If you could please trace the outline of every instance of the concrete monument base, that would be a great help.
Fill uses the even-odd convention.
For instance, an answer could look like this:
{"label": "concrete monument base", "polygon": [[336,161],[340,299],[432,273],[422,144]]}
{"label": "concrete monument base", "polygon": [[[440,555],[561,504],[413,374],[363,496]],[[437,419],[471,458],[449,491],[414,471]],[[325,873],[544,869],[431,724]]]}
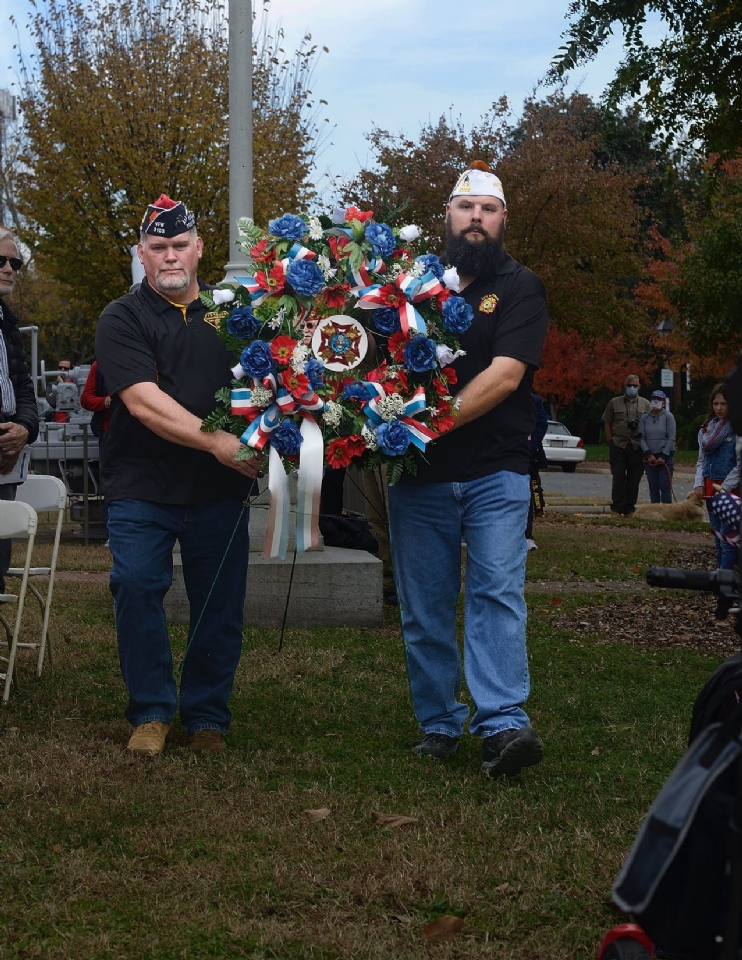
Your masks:
{"label": "concrete monument base", "polygon": [[[382,562],[367,552],[325,546],[321,551],[298,554],[294,568],[286,624],[291,627],[334,626],[356,626],[371,627],[383,625]],[[263,559],[261,555],[250,553],[245,610],[245,625],[280,628],[283,620],[292,568],[293,554],[289,554],[286,560]],[[189,622],[189,610],[183,579],[180,553],[174,553],[173,586],[164,601],[168,622]]]}

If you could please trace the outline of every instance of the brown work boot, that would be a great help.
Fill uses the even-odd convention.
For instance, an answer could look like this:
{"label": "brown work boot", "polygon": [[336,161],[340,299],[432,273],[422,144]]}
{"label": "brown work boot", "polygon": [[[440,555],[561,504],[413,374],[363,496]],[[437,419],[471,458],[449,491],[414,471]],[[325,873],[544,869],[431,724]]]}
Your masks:
{"label": "brown work boot", "polygon": [[156,756],[163,752],[167,735],[172,724],[159,721],[150,721],[135,727],[130,737],[127,748],[129,752],[147,756]]}
{"label": "brown work boot", "polygon": [[215,729],[203,729],[198,731],[193,735],[192,742],[192,749],[197,752],[207,752],[218,753],[226,750],[226,744],[221,732]]}

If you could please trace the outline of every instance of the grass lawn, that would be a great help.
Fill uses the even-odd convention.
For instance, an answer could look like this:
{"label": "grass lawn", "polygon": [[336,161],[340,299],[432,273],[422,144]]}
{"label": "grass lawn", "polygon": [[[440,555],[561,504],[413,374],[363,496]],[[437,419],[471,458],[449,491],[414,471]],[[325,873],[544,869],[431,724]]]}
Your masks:
{"label": "grass lawn", "polygon": [[[443,764],[413,757],[408,749],[418,735],[409,700],[396,612],[388,609],[385,628],[291,630],[279,654],[277,631],[248,629],[232,700],[234,718],[226,755],[193,756],[181,729],[174,731],[164,755],[151,761],[126,756],[125,693],[118,669],[111,601],[106,584],[58,582],[53,620],[56,665],[36,681],[27,657],[20,657],[21,687],[0,714],[0,803],[4,820],[0,862],[0,959],[97,960],[271,958],[330,960],[361,958],[495,958],[499,960],[591,960],[605,931],[621,919],[609,902],[610,884],[649,804],[684,748],[692,701],[720,657],[680,648],[648,649],[615,642],[598,630],[573,633],[556,622],[569,608],[607,602],[599,597],[538,595],[529,600],[530,714],[547,747],[543,764],[506,783],[480,775],[478,743],[465,737],[454,760]],[[583,520],[541,527],[538,555],[529,557],[529,578],[556,580],[594,578],[637,579],[648,562],[671,562],[674,546]],[[451,943],[430,948],[420,934],[428,920],[450,912],[464,917],[464,928]],[[108,555],[101,546],[64,545],[61,567],[103,570]],[[377,823],[376,814],[403,814],[416,821],[398,829]],[[184,628],[172,630],[177,661],[184,651]]]}

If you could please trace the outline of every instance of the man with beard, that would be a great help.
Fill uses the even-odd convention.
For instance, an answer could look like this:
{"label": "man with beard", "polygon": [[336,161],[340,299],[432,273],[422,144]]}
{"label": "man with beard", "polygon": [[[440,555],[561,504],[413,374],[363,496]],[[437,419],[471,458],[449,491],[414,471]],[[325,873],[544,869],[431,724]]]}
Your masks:
{"label": "man with beard", "polygon": [[462,537],[466,543],[464,659],[467,684],[476,708],[468,729],[482,740],[482,772],[494,777],[511,776],[540,761],[544,749],[523,708],[530,688],[525,639],[524,573],[527,548],[524,536],[530,497],[530,434],[536,420],[530,385],[540,361],[547,324],[545,290],[539,278],[509,257],[502,246],[507,212],[501,181],[479,160],[461,175],[449,199],[446,216],[447,258],[458,270],[463,297],[473,310],[472,326],[459,337],[465,355],[454,362],[458,378],[455,429],[426,447],[415,477],[406,474],[389,492],[392,551],[412,698],[423,738],[412,750],[442,760],[454,754],[470,710],[457,699],[463,675],[456,634],[456,607],[460,589]]}
{"label": "man with beard", "polygon": [[120,666],[130,695],[126,716],[134,728],[127,749],[136,754],[161,754],[175,715],[178,698],[163,602],[172,580],[172,550],[179,540],[191,621],[187,650],[181,667],[180,717],[196,751],[222,751],[230,717],[228,701],[241,649],[248,552],[248,509],[243,505],[259,466],[256,460],[236,462],[240,440],[227,432],[202,433],[202,418],[213,409],[215,392],[231,382],[231,360],[200,300],[196,271],[203,247],[193,216],[184,205],[163,195],[147,209],[141,225],[138,254],[146,275],[140,287],[105,308],[96,332],[96,355],[111,398],[109,425],[102,463],[102,478],[108,501],[108,532],[113,561],[110,586],[114,599]]}

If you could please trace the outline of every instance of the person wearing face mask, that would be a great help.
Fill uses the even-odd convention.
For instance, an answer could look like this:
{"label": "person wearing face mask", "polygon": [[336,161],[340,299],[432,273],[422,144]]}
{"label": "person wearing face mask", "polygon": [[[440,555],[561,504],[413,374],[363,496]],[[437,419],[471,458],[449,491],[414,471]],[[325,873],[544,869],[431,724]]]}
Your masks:
{"label": "person wearing face mask", "polygon": [[609,447],[609,458],[612,476],[612,495],[611,512],[621,516],[628,516],[634,513],[643,471],[643,460],[642,451],[636,433],[639,422],[643,414],[649,411],[650,405],[646,399],[638,395],[640,383],[638,375],[627,375],[623,394],[610,400],[602,416],[605,434]]}
{"label": "person wearing face mask", "polygon": [[641,417],[637,433],[643,454],[645,471],[650,493],[651,503],[672,503],[672,476],[674,464],[674,453],[676,433],[675,417],[665,409],[667,397],[662,390],[656,390],[651,394],[650,410]]}

